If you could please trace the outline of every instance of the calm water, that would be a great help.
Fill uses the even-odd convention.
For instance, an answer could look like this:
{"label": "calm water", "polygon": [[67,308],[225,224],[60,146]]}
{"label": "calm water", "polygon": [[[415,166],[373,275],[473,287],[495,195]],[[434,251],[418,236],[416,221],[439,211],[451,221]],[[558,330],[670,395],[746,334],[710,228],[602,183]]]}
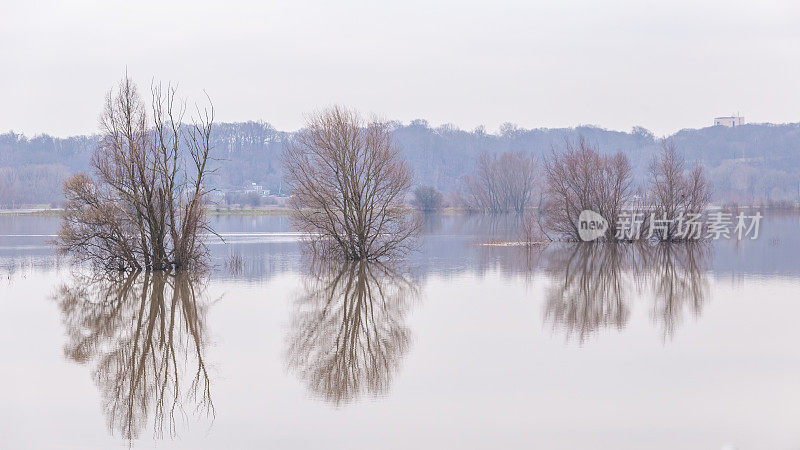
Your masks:
{"label": "calm water", "polygon": [[[202,279],[141,274],[110,279],[75,268],[55,257],[48,243],[58,226],[57,218],[0,217],[0,447],[109,448],[113,447],[308,448],[579,448],[800,449],[800,222],[797,216],[767,216],[758,241],[720,241],[712,245],[637,247],[552,247],[537,251],[477,245],[495,239],[515,239],[514,218],[443,217],[427,219],[419,251],[400,264],[321,265],[304,256],[285,219],[276,217],[225,217],[213,221],[226,242],[212,242],[213,272]],[[229,265],[231,255],[241,256],[242,266]]]}

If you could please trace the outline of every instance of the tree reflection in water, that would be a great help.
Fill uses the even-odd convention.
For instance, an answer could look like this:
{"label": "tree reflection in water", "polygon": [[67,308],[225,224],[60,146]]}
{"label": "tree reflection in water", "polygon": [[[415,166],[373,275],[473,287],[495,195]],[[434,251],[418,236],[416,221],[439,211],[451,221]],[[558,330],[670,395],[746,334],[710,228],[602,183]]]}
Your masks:
{"label": "tree reflection in water", "polygon": [[673,336],[687,310],[695,317],[699,316],[709,291],[709,284],[707,272],[710,247],[707,243],[699,242],[697,243],[664,243],[649,247],[644,259],[648,271],[649,283],[654,295],[653,313],[654,319],[662,325],[665,337]]}
{"label": "tree reflection in water", "polygon": [[628,298],[631,280],[627,275],[632,267],[633,257],[632,247],[625,245],[596,243],[598,244],[579,244],[556,250],[548,254],[547,268],[555,282],[546,295],[545,319],[551,322],[554,327],[563,327],[568,336],[574,336],[582,343],[599,329],[611,326],[621,329],[627,324],[630,312]]}
{"label": "tree reflection in water", "polygon": [[287,342],[287,365],[305,384],[313,395],[336,405],[347,403],[365,394],[378,396],[387,393],[393,376],[410,345],[410,333],[404,322],[410,302],[416,297],[418,290],[411,278],[385,263],[362,261],[343,263],[312,261],[307,267],[302,294],[296,299],[294,316]]}
{"label": "tree reflection in water", "polygon": [[213,418],[214,408],[211,396],[211,384],[203,355],[206,343],[205,317],[207,306],[198,300],[202,283],[187,273],[174,274],[159,272],[134,272],[123,274],[98,274],[78,276],[70,283],[59,288],[56,296],[67,331],[66,357],[80,363],[93,365],[93,377],[101,392],[104,411],[111,431],[131,440],[136,439],[152,415],[155,437],[162,437],[165,429],[173,437],[176,433],[175,413],[185,414],[184,405],[191,404],[193,410]]}
{"label": "tree reflection in water", "polygon": [[545,318],[556,328],[562,328],[569,338],[573,337],[582,343],[601,329],[609,327],[624,328],[628,322],[631,308],[631,293],[635,292],[637,297],[648,292],[652,294],[654,318],[662,327],[665,338],[672,336],[688,308],[693,315],[699,315],[708,292],[708,282],[706,270],[709,247],[706,243],[618,244],[609,243],[579,244],[551,249],[546,254],[545,268],[553,282],[546,295]]}

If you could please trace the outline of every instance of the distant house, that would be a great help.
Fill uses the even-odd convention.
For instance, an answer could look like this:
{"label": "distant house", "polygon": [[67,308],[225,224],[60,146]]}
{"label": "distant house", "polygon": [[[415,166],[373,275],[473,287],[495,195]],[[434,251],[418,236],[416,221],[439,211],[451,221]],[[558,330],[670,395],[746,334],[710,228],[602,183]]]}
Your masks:
{"label": "distant house", "polygon": [[242,192],[246,194],[255,193],[263,197],[269,196],[270,191],[263,188],[263,186],[258,184],[254,182],[246,183]]}
{"label": "distant house", "polygon": [[714,125],[720,125],[728,127],[732,127],[744,125],[745,121],[744,117],[736,115],[738,116],[732,116],[716,117],[714,120]]}

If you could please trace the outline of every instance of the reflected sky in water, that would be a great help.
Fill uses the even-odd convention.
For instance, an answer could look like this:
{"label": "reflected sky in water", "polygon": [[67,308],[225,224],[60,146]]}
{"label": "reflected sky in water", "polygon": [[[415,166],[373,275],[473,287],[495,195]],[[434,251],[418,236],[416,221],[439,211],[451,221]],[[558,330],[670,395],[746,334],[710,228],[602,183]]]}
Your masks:
{"label": "reflected sky in water", "polygon": [[[794,214],[768,214],[758,240],[682,245],[557,245],[529,248],[480,245],[493,240],[518,240],[516,217],[427,216],[420,249],[401,262],[339,264],[317,261],[304,254],[285,217],[219,217],[212,219],[223,240],[211,238],[212,270],[192,277],[141,273],[101,276],[73,267],[54,255],[48,243],[58,228],[58,219],[27,216],[0,216],[0,343],[2,350],[0,441],[10,446],[132,447],[423,448],[724,448],[798,448],[800,440],[796,417],[800,417],[800,331],[794,322],[800,314],[800,219]],[[233,255],[242,262],[234,270],[229,262]]]}

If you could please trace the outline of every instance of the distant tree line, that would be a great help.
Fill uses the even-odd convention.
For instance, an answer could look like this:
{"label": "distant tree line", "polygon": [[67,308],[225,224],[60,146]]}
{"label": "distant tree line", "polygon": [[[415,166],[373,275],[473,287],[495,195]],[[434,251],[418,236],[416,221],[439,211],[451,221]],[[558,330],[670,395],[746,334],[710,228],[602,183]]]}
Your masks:
{"label": "distant tree line", "polygon": [[69,169],[62,164],[45,164],[41,165],[26,165],[18,167],[0,167],[0,207],[9,208],[26,204],[49,204],[54,207],[63,200],[62,190],[63,182],[70,174]]}
{"label": "distant tree line", "polygon": [[[632,176],[637,184],[646,183],[652,157],[661,150],[661,143],[647,130],[637,127],[627,133],[589,126],[555,129],[523,129],[507,123],[495,135],[480,128],[469,132],[449,125],[433,127],[422,119],[406,124],[391,122],[387,124],[400,150],[400,157],[407,162],[418,186],[429,186],[447,195],[462,188],[464,176],[475,172],[481,158],[520,152],[540,162],[566,139],[576,141],[580,135],[602,155],[621,153],[630,161]],[[715,127],[679,131],[668,138],[681,150],[688,163],[703,165],[717,201],[741,203],[784,200],[797,201],[800,196],[800,124],[773,125],[751,124],[735,128]],[[45,167],[63,167],[70,174],[88,170],[90,156],[98,144],[98,136],[56,138],[45,135],[29,137],[10,132],[0,135],[0,186],[6,186],[0,193],[0,204],[5,205],[33,202],[42,203],[61,202],[63,198],[57,189],[38,188],[37,172]],[[280,132],[264,122],[216,123],[212,129],[211,156],[217,163],[218,170],[208,176],[208,186],[223,190],[238,190],[247,182],[254,181],[275,193],[287,193],[282,181],[283,169],[280,156],[295,133]]]}

